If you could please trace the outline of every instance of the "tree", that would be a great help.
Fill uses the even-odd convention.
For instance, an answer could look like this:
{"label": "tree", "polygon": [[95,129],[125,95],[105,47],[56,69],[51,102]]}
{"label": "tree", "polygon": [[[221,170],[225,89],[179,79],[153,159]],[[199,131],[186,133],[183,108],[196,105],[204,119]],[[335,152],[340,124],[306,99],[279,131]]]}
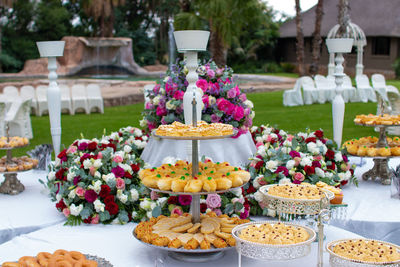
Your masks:
{"label": "tree", "polygon": [[304,60],[305,56],[304,49],[304,37],[302,27],[302,21],[300,4],[300,0],[295,0],[296,18],[296,29],[297,33],[296,38],[296,51],[297,57],[298,69],[300,76],[304,76],[305,74],[305,67]]}
{"label": "tree", "polygon": [[316,15],[315,26],[313,34],[312,49],[312,62],[310,66],[309,71],[311,75],[314,75],[318,73],[319,64],[321,47],[322,42],[321,33],[321,25],[323,14],[323,0],[318,0],[318,2],[316,8]]}
{"label": "tree", "polygon": [[347,26],[349,25],[349,21],[350,19],[348,11],[349,11],[349,7],[348,0],[339,0],[338,9],[338,16],[339,28],[337,33],[337,37],[348,37],[346,36],[345,36],[347,32]]}
{"label": "tree", "polygon": [[209,49],[215,62],[220,66],[226,65],[227,55],[228,49],[231,45],[240,35],[243,28],[247,25],[251,25],[254,21],[259,19],[262,13],[260,8],[262,3],[256,0],[197,0],[192,3],[190,12],[181,12],[175,16],[175,28],[178,30],[201,29],[205,30],[206,29],[210,30]]}
{"label": "tree", "polygon": [[[0,0],[0,8],[8,8],[12,7],[14,1],[12,0]],[[1,42],[2,36],[2,26],[0,23],[0,58],[2,54],[2,40]],[[0,72],[2,72],[2,68],[1,59],[0,60]]]}

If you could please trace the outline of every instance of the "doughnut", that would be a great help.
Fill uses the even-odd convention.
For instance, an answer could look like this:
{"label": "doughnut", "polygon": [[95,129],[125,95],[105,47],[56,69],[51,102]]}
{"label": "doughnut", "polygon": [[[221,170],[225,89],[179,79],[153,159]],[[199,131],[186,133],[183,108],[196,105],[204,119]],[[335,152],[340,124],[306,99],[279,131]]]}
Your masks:
{"label": "doughnut", "polygon": [[40,267],[40,266],[35,257],[27,256],[23,256],[25,257],[21,257],[18,262],[24,267]]}
{"label": "doughnut", "polygon": [[96,261],[90,260],[85,260],[87,259],[83,260],[82,260],[75,263],[74,267],[97,267],[98,265]]}
{"label": "doughnut", "polygon": [[68,252],[68,251],[61,249],[56,250],[53,254],[55,256],[60,256],[58,255],[64,256],[69,253]]}
{"label": "doughnut", "polygon": [[48,267],[49,261],[52,257],[52,254],[47,252],[42,252],[38,253],[36,257],[39,264],[43,267]]}
{"label": "doughnut", "polygon": [[[49,261],[48,263],[48,267],[73,267],[73,263],[70,263],[67,259],[66,254],[62,255],[60,254],[56,255],[55,252],[52,257]],[[63,253],[62,251],[61,253]]]}
{"label": "doughnut", "polygon": [[20,263],[16,262],[5,262],[0,266],[5,267],[22,267],[24,266]]}
{"label": "doughnut", "polygon": [[86,257],[81,253],[77,251],[71,251],[65,255],[66,259],[69,261],[74,263],[79,261],[82,260],[86,259]]}

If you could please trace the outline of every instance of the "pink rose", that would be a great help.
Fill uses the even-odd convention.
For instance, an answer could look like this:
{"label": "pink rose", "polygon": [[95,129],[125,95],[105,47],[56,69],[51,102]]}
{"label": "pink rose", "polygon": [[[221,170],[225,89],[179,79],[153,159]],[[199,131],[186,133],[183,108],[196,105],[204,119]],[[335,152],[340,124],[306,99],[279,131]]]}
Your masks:
{"label": "pink rose", "polygon": [[217,194],[208,194],[206,199],[206,203],[208,207],[209,208],[213,209],[218,208],[221,206],[221,199],[219,195]]}
{"label": "pink rose", "polygon": [[267,142],[271,142],[273,139],[274,138],[270,135],[268,135],[266,140]]}
{"label": "pink rose", "polygon": [[294,159],[295,163],[294,166],[296,166],[296,167],[300,164],[301,160],[301,158],[299,157],[295,157]]}
{"label": "pink rose", "polygon": [[245,208],[244,213],[243,211],[240,215],[240,219],[244,219],[248,218],[249,214],[249,211],[246,209]]}
{"label": "pink rose", "polygon": [[227,93],[227,97],[232,99],[236,97],[236,92],[235,88],[230,89]]}
{"label": "pink rose", "polygon": [[157,200],[159,197],[158,193],[154,191],[151,191],[150,197],[151,195],[151,200]]}
{"label": "pink rose", "polygon": [[231,84],[232,80],[231,82],[230,78],[228,78],[224,81],[222,82],[225,84]]}
{"label": "pink rose", "polygon": [[176,214],[180,216],[183,215],[183,211],[182,211],[181,207],[177,206],[171,211],[171,214]]}
{"label": "pink rose", "polygon": [[157,106],[156,113],[157,116],[163,116],[167,114],[167,110],[163,107],[162,108],[159,104],[159,106]]}
{"label": "pink rose", "polygon": [[98,224],[99,222],[99,215],[97,214],[93,217],[92,218],[90,223],[93,224]]}
{"label": "pink rose", "polygon": [[244,111],[244,115],[247,116],[251,113],[251,109],[249,108],[245,108]]}
{"label": "pink rose", "polygon": [[173,97],[178,100],[182,100],[184,95],[184,92],[180,90],[176,90],[178,91],[175,91]]}
{"label": "pink rose", "polygon": [[124,189],[125,187],[125,183],[123,179],[121,178],[117,178],[116,181],[116,185],[117,189]]}
{"label": "pink rose", "polygon": [[160,89],[160,84],[156,84],[153,89],[153,92],[156,94],[158,94]]}
{"label": "pink rose", "polygon": [[220,68],[219,67],[216,71],[216,75],[221,76],[223,75],[224,69]]}
{"label": "pink rose", "polygon": [[239,97],[240,101],[242,101],[243,102],[247,100],[247,98],[245,94],[243,92],[242,95],[241,93]]}
{"label": "pink rose", "polygon": [[287,139],[288,141],[292,141],[294,137],[293,135],[289,134],[287,137]]}
{"label": "pink rose", "polygon": [[202,101],[204,105],[205,110],[207,107],[208,109],[209,103],[209,96],[205,94],[204,96],[203,94]]}
{"label": "pink rose", "polygon": [[296,172],[294,176],[294,179],[301,182],[304,181],[305,178],[303,174],[299,172]]}
{"label": "pink rose", "polygon": [[204,79],[200,79],[196,82],[196,86],[202,89],[203,92],[207,92],[206,91],[208,87],[208,82]]}
{"label": "pink rose", "polygon": [[218,98],[216,102],[218,109],[228,114],[228,115],[232,115],[235,109],[235,105],[234,105],[230,102],[227,100],[223,98]]}
{"label": "pink rose", "polygon": [[85,190],[81,187],[78,186],[76,189],[76,195],[80,196],[78,197],[83,197],[85,194]]}
{"label": "pink rose", "polygon": [[89,169],[90,176],[91,174],[93,177],[96,171],[96,168],[93,166],[92,165]]}
{"label": "pink rose", "polygon": [[257,148],[261,146],[263,146],[263,142],[257,142],[256,145]]}
{"label": "pink rose", "polygon": [[156,124],[154,122],[150,122],[148,121],[147,123],[149,131],[150,131],[156,128]]}
{"label": "pink rose", "polygon": [[150,110],[150,109],[154,109],[154,105],[152,103],[148,102],[147,102],[145,106],[145,109]]}
{"label": "pink rose", "polygon": [[113,159],[114,162],[119,163],[123,162],[123,158],[119,155],[116,155]]}
{"label": "pink rose", "polygon": [[67,149],[66,153],[68,154],[72,154],[76,152],[77,151],[77,147],[75,146],[71,146]]}
{"label": "pink rose", "polygon": [[239,106],[235,106],[234,111],[234,118],[236,121],[240,121],[244,116],[244,111],[243,107]]}
{"label": "pink rose", "polygon": [[172,93],[174,89],[173,85],[171,85],[168,83],[166,83],[165,88],[167,94]]}
{"label": "pink rose", "polygon": [[69,208],[64,208],[62,211],[65,217],[68,217],[70,215],[70,211]]}
{"label": "pink rose", "polygon": [[97,159],[102,159],[102,157],[103,157],[101,152],[98,152],[97,157]]}
{"label": "pink rose", "polygon": [[216,214],[218,216],[222,215],[222,213],[221,209],[213,209],[213,210]]}
{"label": "pink rose", "polygon": [[314,156],[313,159],[319,161],[321,161],[323,157],[321,156],[323,155],[316,155],[318,156]]}
{"label": "pink rose", "polygon": [[208,78],[212,78],[211,79],[215,77],[215,73],[212,69],[208,69],[210,70],[207,70],[207,75],[210,77]]}
{"label": "pink rose", "polygon": [[211,121],[212,123],[216,123],[220,121],[221,118],[215,114],[212,114],[211,117]]}

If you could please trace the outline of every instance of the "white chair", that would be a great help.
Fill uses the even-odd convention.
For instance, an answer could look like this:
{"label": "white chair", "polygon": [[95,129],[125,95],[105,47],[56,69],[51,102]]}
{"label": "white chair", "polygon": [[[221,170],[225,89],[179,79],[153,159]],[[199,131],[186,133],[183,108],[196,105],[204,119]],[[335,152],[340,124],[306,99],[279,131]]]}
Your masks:
{"label": "white chair", "polygon": [[379,74],[373,74],[371,77],[372,85],[375,91],[378,92],[379,95],[382,96],[383,100],[387,102],[389,101],[387,94],[387,88],[385,79],[383,75]]}
{"label": "white chair", "polygon": [[61,94],[61,111],[66,110],[67,110],[70,115],[72,112],[72,106],[70,92],[70,88],[65,84],[60,84],[59,86]]}
{"label": "white chair", "polygon": [[146,103],[150,101],[150,98],[148,96],[150,92],[152,92],[155,85],[153,84],[146,84],[144,87],[143,94],[144,92],[144,101],[145,99],[144,105],[146,105]]}
{"label": "white chair", "polygon": [[48,111],[47,94],[47,90],[48,86],[43,85],[39,85],[36,89],[37,105],[37,109],[36,116],[42,116],[44,112]]}
{"label": "white chair", "polygon": [[31,99],[18,99],[12,103],[10,108],[8,112],[6,113],[5,118],[5,123],[8,123],[9,127],[9,132],[10,136],[18,136],[25,137],[30,139],[33,138],[30,116],[31,103]]}
{"label": "white chair", "polygon": [[104,113],[104,107],[103,100],[101,92],[99,85],[95,84],[90,84],[86,86],[86,91],[88,103],[88,108],[89,112],[91,112],[93,108],[98,109],[100,113]]}
{"label": "white chair", "polygon": [[284,91],[283,96],[283,105],[286,106],[291,106],[304,105],[304,104],[301,91],[301,80],[299,79],[297,79],[293,89]]}
{"label": "white chair", "polygon": [[332,101],[335,95],[335,91],[336,85],[334,81],[334,80],[326,78],[326,77],[317,74],[314,78],[315,83],[318,94],[318,103],[322,104],[323,103]]}
{"label": "white chair", "polygon": [[377,101],[375,92],[371,86],[367,75],[363,74],[361,75],[357,75],[355,79],[356,82],[357,90],[356,90],[358,98],[360,101],[365,103],[369,101],[375,102]]}
{"label": "white chair", "polygon": [[71,87],[71,91],[72,109],[72,115],[75,114],[76,111],[80,109],[83,109],[87,115],[88,113],[89,115],[88,103],[86,95],[86,89],[84,85],[80,84],[76,84]]}
{"label": "white chair", "polygon": [[32,113],[36,113],[37,109],[37,102],[35,90],[33,86],[27,85],[25,85],[21,87],[20,92],[20,96],[24,99],[31,99],[31,107]]}
{"label": "white chair", "polygon": [[312,104],[318,100],[318,92],[314,84],[314,82],[312,78],[308,76],[304,76],[300,78],[301,89],[302,87],[303,91],[304,104],[308,105]]}
{"label": "white chair", "polygon": [[7,97],[9,100],[13,100],[18,98],[19,97],[19,93],[17,88],[14,86],[5,86],[3,89],[3,95]]}
{"label": "white chair", "polygon": [[343,90],[343,96],[344,100],[346,103],[350,101],[351,102],[358,102],[359,100],[356,93],[356,89],[357,88],[353,87],[352,82],[349,76],[345,75],[343,78],[343,82],[342,86]]}
{"label": "white chair", "polygon": [[5,136],[6,132],[5,134],[5,120],[6,108],[6,104],[4,102],[0,102],[0,136]]}

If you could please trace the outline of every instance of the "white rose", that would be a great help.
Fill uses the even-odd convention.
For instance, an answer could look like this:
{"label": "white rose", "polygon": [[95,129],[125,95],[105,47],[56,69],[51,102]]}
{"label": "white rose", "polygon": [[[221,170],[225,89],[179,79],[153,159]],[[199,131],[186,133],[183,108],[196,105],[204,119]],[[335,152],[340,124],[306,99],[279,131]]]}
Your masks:
{"label": "white rose", "polygon": [[304,137],[302,138],[307,139],[307,133],[301,132],[300,131],[297,135],[300,137]]}
{"label": "white rose", "polygon": [[57,156],[55,160],[55,165],[56,167],[60,166],[61,162],[61,161]]}
{"label": "white rose", "polygon": [[253,180],[253,187],[257,189],[261,186],[260,185],[257,178]]}
{"label": "white rose", "polygon": [[272,132],[269,136],[273,139],[278,139],[278,138],[277,134],[273,133]]}
{"label": "white rose", "polygon": [[141,119],[143,120],[139,120],[141,121],[139,122],[141,127],[144,128],[147,126],[147,120],[145,119]]}
{"label": "white rose", "polygon": [[307,157],[303,157],[301,160],[300,165],[303,166],[310,166],[312,165],[312,161]]}
{"label": "white rose", "polygon": [[325,173],[321,168],[317,167],[316,169],[315,167],[315,172],[318,176],[323,178],[324,176],[325,178]]}
{"label": "white rose", "polygon": [[267,212],[267,216],[274,217],[276,216],[276,211],[272,209],[268,209]]}
{"label": "white rose", "polygon": [[286,167],[289,171],[290,170],[294,167],[295,161],[294,160],[290,160],[286,163]]}
{"label": "white rose", "polygon": [[105,204],[104,204],[98,199],[97,199],[93,202],[96,212],[100,213],[98,212],[104,212],[105,208]]}
{"label": "white rose", "polygon": [[275,171],[278,166],[278,161],[271,160],[267,162],[266,165],[267,169],[272,170],[270,171]]}
{"label": "white rose", "polygon": [[59,201],[63,198],[62,197],[60,194],[56,194],[56,200]]}
{"label": "white rose", "polygon": [[101,173],[97,171],[96,171],[94,175],[95,178],[101,178]]}
{"label": "white rose", "polygon": [[81,164],[80,161],[80,157],[76,157],[74,160],[74,163],[80,165]]}
{"label": "white rose", "polygon": [[200,199],[200,204],[206,203],[206,199]]}
{"label": "white rose", "polygon": [[255,142],[263,142],[263,137],[261,136],[257,136],[255,140],[257,141]]}
{"label": "white rose", "polygon": [[146,211],[146,215],[149,219],[153,217],[152,215],[152,211],[148,211],[147,213]]}
{"label": "white rose", "polygon": [[149,138],[145,135],[141,137],[143,138],[142,139],[143,141],[147,141],[148,139]]}
{"label": "white rose", "polygon": [[85,169],[89,169],[92,165],[92,163],[90,159],[86,159],[83,161],[83,165]]}
{"label": "white rose", "polygon": [[346,180],[346,174],[344,173],[339,173],[338,175],[340,179],[340,181],[342,181]]}
{"label": "white rose", "polygon": [[145,199],[142,201],[141,201],[139,205],[140,207],[141,208],[145,210],[149,210],[151,206],[151,202],[149,200]]}
{"label": "white rose", "polygon": [[134,145],[140,149],[140,148],[144,148],[146,146],[146,142],[143,142],[139,140],[134,140],[133,143]]}
{"label": "white rose", "polygon": [[135,211],[133,211],[131,215],[133,219],[135,219],[137,215],[137,212]]}
{"label": "white rose", "polygon": [[168,198],[166,197],[160,197],[162,198],[158,198],[156,202],[157,202],[157,205],[162,206],[167,202]]}
{"label": "white rose", "polygon": [[251,128],[251,132],[255,132],[258,128],[257,126],[252,126]]}
{"label": "white rose", "polygon": [[330,178],[332,178],[333,177],[333,173],[329,172],[326,172],[325,175],[325,177]]}
{"label": "white rose", "polygon": [[343,161],[342,153],[341,152],[337,152],[336,154],[335,152],[335,160],[336,162],[340,162]]}
{"label": "white rose", "polygon": [[121,194],[117,196],[120,201],[124,204],[127,202],[128,198],[128,196],[124,194]]}
{"label": "white rose", "polygon": [[94,183],[93,190],[98,194],[99,194],[101,190],[101,188],[102,182],[98,180]]}
{"label": "white rose", "polygon": [[114,174],[112,173],[108,173],[110,174],[104,175],[103,174],[102,179],[107,183],[110,181],[115,181],[115,177],[116,178]]}
{"label": "white rose", "polygon": [[163,81],[165,82],[163,83],[167,83],[170,78],[169,76],[166,76]]}
{"label": "white rose", "polygon": [[288,178],[281,178],[283,179],[279,180],[279,184],[291,184],[291,180]]}
{"label": "white rose", "polygon": [[260,191],[257,191],[256,193],[255,191],[254,198],[257,202],[259,202],[263,201],[264,197],[264,196]]}
{"label": "white rose", "polygon": [[295,170],[291,169],[290,171],[289,169],[289,175],[292,176],[295,174]]}
{"label": "white rose", "polygon": [[282,145],[285,146],[291,147],[292,146],[292,142],[288,140],[285,140]]}
{"label": "white rose", "polygon": [[212,211],[210,208],[207,208],[205,213],[208,213]]}
{"label": "white rose", "polygon": [[158,94],[157,96],[153,98],[153,103],[154,105],[158,105],[160,101],[161,98]]}
{"label": "white rose", "polygon": [[283,153],[288,154],[290,153],[291,149],[290,147],[282,147],[281,150]]}
{"label": "white rose", "polygon": [[142,136],[142,131],[140,129],[136,128],[135,127],[134,134],[134,135],[138,137]]}
{"label": "white rose", "polygon": [[118,132],[114,132],[110,135],[111,139],[116,140],[120,139],[119,138],[119,133]]}
{"label": "white rose", "polygon": [[50,171],[48,174],[48,180],[52,181],[53,180],[55,179],[55,172],[54,171]]}
{"label": "white rose", "polygon": [[166,102],[166,108],[169,110],[175,110],[176,107],[173,103],[172,105],[172,100],[170,100]]}
{"label": "white rose", "polygon": [[247,100],[243,102],[248,108],[252,109],[254,106],[252,102],[253,101],[251,101],[247,99]]}
{"label": "white rose", "polygon": [[318,148],[316,143],[312,142],[309,142],[307,145],[307,147],[308,151],[314,155],[320,154],[319,153],[319,148]]}
{"label": "white rose", "polygon": [[152,210],[158,205],[154,202],[151,202],[150,207],[151,211]]}
{"label": "white rose", "polygon": [[350,171],[348,171],[350,170],[346,171],[346,177],[345,175],[346,180],[349,180],[351,177],[352,176]]}
{"label": "white rose", "polygon": [[261,157],[265,157],[267,155],[265,146],[259,146],[257,150],[257,154],[263,156]]}
{"label": "white rose", "polygon": [[139,198],[139,194],[137,190],[133,188],[133,189],[130,190],[130,192],[131,198],[133,202],[137,201]]}
{"label": "white rose", "polygon": [[250,116],[253,120],[255,116],[255,112],[253,111],[252,110]]}
{"label": "white rose", "polygon": [[76,176],[74,172],[68,172],[67,176],[67,180],[71,182],[71,180],[72,182],[75,176]]}
{"label": "white rose", "polygon": [[131,165],[119,163],[118,166],[122,168],[122,170],[123,168],[125,172],[131,172],[132,170],[130,166]]}
{"label": "white rose", "polygon": [[96,159],[95,161],[94,159],[93,165],[96,169],[101,167],[102,166],[102,162],[101,159]]}
{"label": "white rose", "polygon": [[76,195],[75,189],[74,189],[70,191],[68,195],[68,197],[69,199],[73,199]]}
{"label": "white rose", "polygon": [[241,188],[233,188],[235,189],[231,189],[230,192],[234,194],[234,195],[239,197],[240,196],[242,195],[242,191]]}
{"label": "white rose", "polygon": [[69,208],[70,210],[70,214],[74,216],[78,216],[83,209],[83,205],[81,204],[78,206],[74,205],[76,204],[71,204]]}

